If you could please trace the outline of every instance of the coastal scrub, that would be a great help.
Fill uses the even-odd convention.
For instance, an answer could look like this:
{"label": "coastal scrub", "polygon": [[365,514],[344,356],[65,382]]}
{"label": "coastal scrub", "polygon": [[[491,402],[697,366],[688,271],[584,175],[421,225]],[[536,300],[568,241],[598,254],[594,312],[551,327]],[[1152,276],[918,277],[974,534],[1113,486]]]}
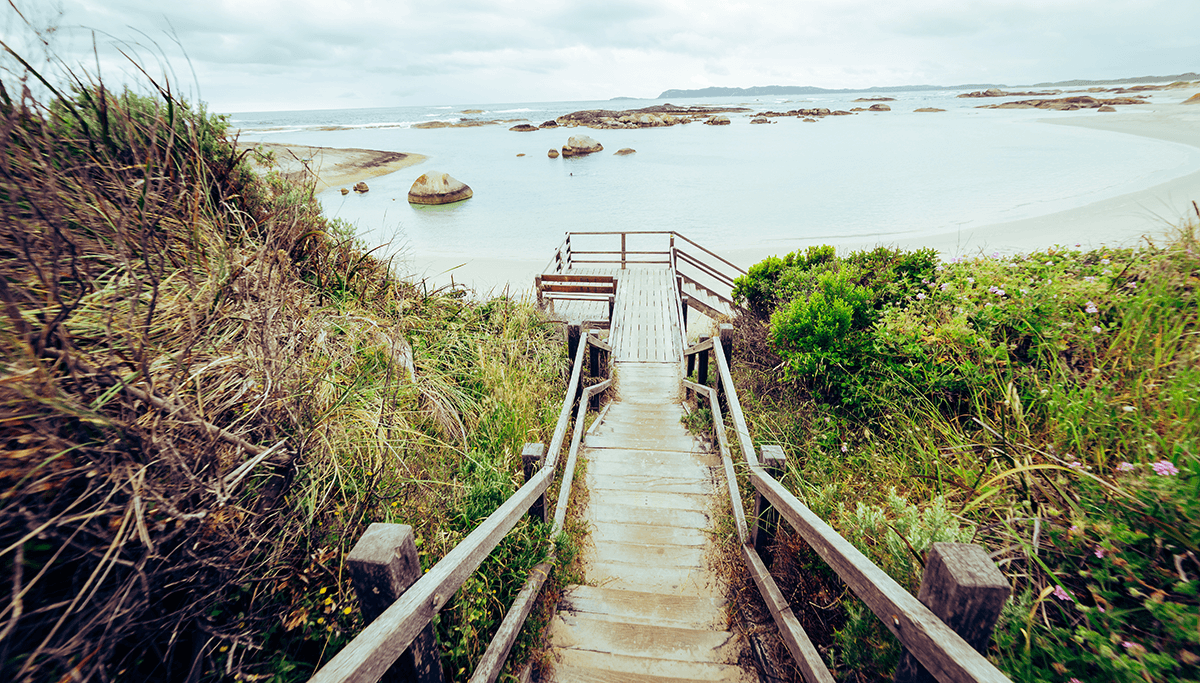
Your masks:
{"label": "coastal scrub", "polygon": [[[1009,257],[992,254],[938,261],[931,253],[878,250],[835,257],[830,249],[815,248],[753,266],[733,292],[752,311],[738,320],[733,372],[755,443],[781,443],[790,457],[783,483],[915,595],[920,582],[920,558],[934,539],[982,542],[1014,587],[987,654],[1014,680],[1180,681],[1197,679],[1200,659],[1200,488],[1200,300],[1200,245],[1195,221],[1166,241],[1136,248],[1083,250],[1061,247]],[[858,600],[845,594],[832,602],[792,599],[806,619],[832,625],[831,636],[818,643],[840,679],[891,675],[900,646]],[[816,556],[793,536],[779,542],[788,559],[775,567],[784,588],[813,581],[799,576]],[[842,595],[839,581],[827,572],[825,594]]]}

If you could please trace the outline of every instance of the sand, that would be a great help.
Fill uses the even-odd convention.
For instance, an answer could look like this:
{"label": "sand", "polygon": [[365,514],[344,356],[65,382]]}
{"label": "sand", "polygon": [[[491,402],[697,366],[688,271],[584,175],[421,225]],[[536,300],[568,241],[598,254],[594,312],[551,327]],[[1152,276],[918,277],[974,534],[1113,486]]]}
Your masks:
{"label": "sand", "polygon": [[[295,180],[315,179],[318,194],[326,189],[345,187],[351,190],[356,183],[393,172],[420,163],[426,159],[425,155],[385,151],[360,149],[342,149],[273,143],[238,142],[239,149],[255,149],[273,152],[278,170],[287,178]],[[255,159],[252,152],[250,158]]]}

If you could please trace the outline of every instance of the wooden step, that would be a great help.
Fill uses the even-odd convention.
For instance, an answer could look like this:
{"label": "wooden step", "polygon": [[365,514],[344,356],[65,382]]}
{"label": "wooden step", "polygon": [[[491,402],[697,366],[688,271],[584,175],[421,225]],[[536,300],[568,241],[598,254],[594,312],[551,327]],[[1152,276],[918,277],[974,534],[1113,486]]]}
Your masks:
{"label": "wooden step", "polygon": [[557,661],[553,666],[553,671],[542,680],[566,683],[680,683],[687,681],[709,681],[727,683],[746,683],[757,682],[758,678],[734,665],[708,662],[688,662],[676,660],[667,660],[567,649],[556,649],[551,651]]}
{"label": "wooden step", "polygon": [[553,618],[549,631],[549,641],[552,647],[652,659],[725,664],[737,661],[742,648],[741,640],[733,632],[704,630],[657,624],[643,624],[606,620],[590,615],[559,612]]}
{"label": "wooden step", "polygon": [[566,589],[559,604],[561,610],[578,614],[586,614],[600,619],[621,620],[636,623],[670,625],[691,628],[706,628],[719,631],[726,630],[728,618],[725,611],[726,601],[712,597],[682,596],[623,590],[601,587],[576,585]]}

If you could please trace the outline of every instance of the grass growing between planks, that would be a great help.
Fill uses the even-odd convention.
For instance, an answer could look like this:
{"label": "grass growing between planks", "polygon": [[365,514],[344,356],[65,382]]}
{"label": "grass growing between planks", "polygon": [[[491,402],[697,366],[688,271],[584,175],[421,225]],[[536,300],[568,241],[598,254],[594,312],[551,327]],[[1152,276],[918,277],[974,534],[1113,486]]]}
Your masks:
{"label": "grass growing between planks", "polygon": [[[68,74],[47,103],[39,102],[24,84],[31,74],[0,78],[0,489],[0,568],[6,596],[0,608],[0,670],[15,680],[304,680],[362,628],[343,560],[369,522],[412,524],[425,567],[433,565],[521,483],[521,445],[549,439],[564,387],[562,346],[541,315],[526,303],[503,298],[473,303],[460,288],[430,291],[396,277],[391,267],[356,243],[348,226],[322,216],[311,187],[253,173],[234,145],[224,120],[178,99],[166,82],[149,81],[146,92],[110,91],[97,79]],[[437,621],[445,669],[455,678],[472,667],[530,567],[544,556],[546,529],[523,522],[445,608]]]}
{"label": "grass growing between planks", "polygon": [[[1168,241],[1136,249],[1050,250],[1008,258],[986,257],[939,262],[932,252],[881,249],[838,257],[831,248],[815,248],[753,266],[734,291],[753,312],[738,321],[734,375],[755,443],[782,443],[789,458],[783,484],[915,595],[926,549],[937,540],[984,544],[1014,587],[988,656],[1015,681],[1180,681],[1200,679],[1200,501],[1200,246],[1194,221]],[[801,540],[783,542],[784,562],[774,569],[803,619],[829,626],[830,638],[815,638],[840,680],[889,679],[901,648],[870,611],[848,592]]]}

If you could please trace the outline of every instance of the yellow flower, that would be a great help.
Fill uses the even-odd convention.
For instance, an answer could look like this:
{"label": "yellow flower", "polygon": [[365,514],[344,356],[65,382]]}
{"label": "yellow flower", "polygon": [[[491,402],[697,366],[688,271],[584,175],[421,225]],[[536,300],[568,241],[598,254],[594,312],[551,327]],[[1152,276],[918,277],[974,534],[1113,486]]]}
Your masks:
{"label": "yellow flower", "polygon": [[326,598],[324,602],[324,604],[328,605],[333,603],[331,602],[333,602],[331,598]]}
{"label": "yellow flower", "polygon": [[327,592],[327,588],[326,587],[322,587],[319,591],[319,594],[324,594]]}
{"label": "yellow flower", "polygon": [[352,607],[348,606],[343,609],[343,613],[349,615],[352,611]]}
{"label": "yellow flower", "polygon": [[317,624],[323,624],[325,621],[324,617],[319,617],[317,620]]}

